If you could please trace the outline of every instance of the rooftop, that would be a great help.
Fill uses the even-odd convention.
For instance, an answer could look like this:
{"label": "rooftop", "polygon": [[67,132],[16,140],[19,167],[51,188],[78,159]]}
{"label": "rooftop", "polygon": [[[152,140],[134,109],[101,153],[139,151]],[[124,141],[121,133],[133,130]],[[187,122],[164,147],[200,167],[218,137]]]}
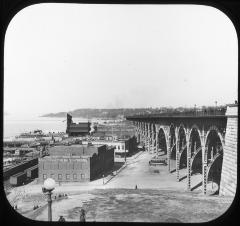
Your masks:
{"label": "rooftop", "polygon": [[97,154],[98,152],[98,148],[105,145],[70,145],[71,146],[59,145],[61,146],[56,146],[49,148],[49,152],[50,156],[91,156],[95,153]]}

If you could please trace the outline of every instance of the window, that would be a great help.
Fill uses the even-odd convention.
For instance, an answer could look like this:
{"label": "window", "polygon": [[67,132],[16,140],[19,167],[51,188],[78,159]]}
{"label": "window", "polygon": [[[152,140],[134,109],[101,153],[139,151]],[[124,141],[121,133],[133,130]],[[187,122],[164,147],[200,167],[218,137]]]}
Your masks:
{"label": "window", "polygon": [[49,162],[45,162],[44,164],[43,162],[43,169],[49,169],[50,167],[48,166],[50,166]]}
{"label": "window", "polygon": [[122,150],[124,150],[124,145],[122,145]]}
{"label": "window", "polygon": [[62,178],[62,174],[58,174],[58,179],[61,180]]}
{"label": "window", "polygon": [[85,178],[85,174],[81,174],[81,178],[84,179]]}
{"label": "window", "polygon": [[47,175],[45,174],[43,174],[43,179],[46,179],[47,177]]}
{"label": "window", "polygon": [[62,169],[62,163],[60,161],[58,164],[58,169]]}
{"label": "window", "polygon": [[66,174],[66,179],[69,180],[70,178],[70,174]]}
{"label": "window", "polygon": [[77,179],[77,174],[73,174],[73,179]]}
{"label": "window", "polygon": [[53,174],[52,174],[51,174],[50,178],[51,177],[53,180],[55,175]]}

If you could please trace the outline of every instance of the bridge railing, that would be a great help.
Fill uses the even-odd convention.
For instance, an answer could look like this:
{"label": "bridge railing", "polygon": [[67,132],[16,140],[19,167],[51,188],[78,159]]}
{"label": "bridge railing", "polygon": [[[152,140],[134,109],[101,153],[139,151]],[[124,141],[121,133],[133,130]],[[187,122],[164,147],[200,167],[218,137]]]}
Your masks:
{"label": "bridge railing", "polygon": [[176,111],[168,112],[162,112],[156,113],[150,114],[152,113],[147,114],[146,112],[133,115],[127,116],[126,116],[127,118],[136,117],[142,117],[149,116],[153,117],[166,116],[197,116],[195,117],[202,116],[218,116],[225,115],[226,111],[226,110],[225,106],[224,108],[216,108],[200,109],[188,110],[180,112]]}

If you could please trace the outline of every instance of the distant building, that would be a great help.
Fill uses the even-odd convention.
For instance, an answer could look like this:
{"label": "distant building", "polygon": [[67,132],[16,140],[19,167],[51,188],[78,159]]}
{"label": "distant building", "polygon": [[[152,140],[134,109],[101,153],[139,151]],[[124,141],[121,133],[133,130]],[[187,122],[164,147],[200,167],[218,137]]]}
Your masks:
{"label": "distant building", "polygon": [[114,148],[103,145],[96,146],[86,145],[73,145],[69,146],[55,146],[49,149],[49,155],[43,158],[39,158],[39,182],[43,182],[47,178],[52,178],[58,182],[75,182],[90,181],[97,178],[103,176],[101,175],[112,168],[114,164]]}
{"label": "distant building", "polygon": [[113,140],[108,140],[108,138],[104,140],[100,140],[83,141],[83,144],[88,144],[86,143],[91,142],[92,145],[104,145],[113,146],[114,148],[114,160],[116,161],[120,158],[124,158],[126,154],[126,156],[130,156],[136,152],[137,152],[138,148],[137,147],[137,141],[135,136],[131,136],[133,137],[122,139]]}
{"label": "distant building", "polygon": [[105,138],[105,132],[94,132],[91,136],[92,139],[97,140],[104,140]]}
{"label": "distant building", "polygon": [[83,136],[89,134],[89,133],[91,130],[91,123],[89,122],[81,122],[77,124],[72,122],[72,116],[68,114],[67,115],[67,126],[66,133],[70,136]]}

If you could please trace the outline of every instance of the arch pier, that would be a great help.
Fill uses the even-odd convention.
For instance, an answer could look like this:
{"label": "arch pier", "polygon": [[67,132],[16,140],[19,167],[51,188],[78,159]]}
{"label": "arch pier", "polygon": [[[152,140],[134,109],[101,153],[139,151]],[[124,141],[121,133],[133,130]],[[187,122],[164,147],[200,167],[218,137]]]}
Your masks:
{"label": "arch pier", "polygon": [[[235,195],[237,176],[237,166],[236,162],[237,156],[237,114],[238,104],[228,105],[225,112],[214,112],[214,114],[190,114],[173,114],[169,115],[165,114],[160,114],[136,115],[125,117],[132,122],[136,126],[135,133],[138,142],[140,142],[145,146],[145,150],[150,153],[165,154],[167,155],[168,172],[176,174],[176,180],[180,181],[186,178],[186,189],[191,191],[200,186],[203,194],[213,193],[223,195],[227,194],[231,195]],[[198,180],[193,183],[192,177],[195,176]]]}

